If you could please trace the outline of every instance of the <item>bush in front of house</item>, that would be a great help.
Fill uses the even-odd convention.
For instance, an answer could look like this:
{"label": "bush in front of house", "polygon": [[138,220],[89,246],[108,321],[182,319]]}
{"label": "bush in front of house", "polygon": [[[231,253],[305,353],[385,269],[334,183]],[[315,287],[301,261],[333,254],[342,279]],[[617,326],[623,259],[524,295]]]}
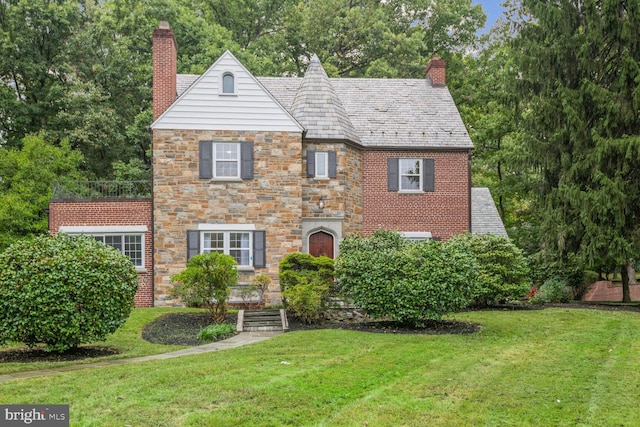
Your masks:
{"label": "bush in front of house", "polygon": [[491,234],[479,235],[473,235],[468,233],[451,238],[449,244],[460,244],[466,247],[476,258],[479,264],[479,271],[474,302],[477,306],[486,306],[492,304],[501,304],[525,297],[531,288],[530,273],[527,260],[520,249],[506,237]]}
{"label": "bush in front of house", "polygon": [[43,342],[47,351],[62,352],[83,343],[102,341],[124,324],[134,306],[134,297],[138,287],[138,278],[134,267],[129,259],[117,250],[86,236],[71,237],[64,234],[46,235],[16,242],[0,254],[0,345],[10,341],[25,343],[31,347]]}
{"label": "bush in front of house", "polygon": [[231,287],[237,285],[238,279],[237,262],[232,256],[220,253],[212,252],[213,253],[195,255],[188,260],[186,269],[171,277],[171,281],[175,283],[170,294],[180,297],[185,304],[195,306],[201,306],[207,308],[215,323],[223,322],[226,316],[228,301],[231,291]]}
{"label": "bush in front of house", "polygon": [[557,303],[566,303],[570,301],[571,297],[571,289],[565,279],[561,278],[552,278],[545,281],[538,291],[530,298],[530,302],[534,304]]}
{"label": "bush in front of house", "polygon": [[316,257],[309,254],[293,253],[284,257],[279,266],[279,280],[285,306],[290,311],[298,318],[304,322],[309,323],[319,320],[328,305],[328,301],[334,288],[333,280],[334,268],[333,259],[324,256]]}
{"label": "bush in front of house", "polygon": [[211,325],[204,328],[199,332],[198,337],[199,341],[205,343],[212,342],[224,339],[229,337],[235,335],[236,331],[236,326],[229,323],[224,322]]}
{"label": "bush in front of house", "polygon": [[395,321],[412,326],[423,326],[426,321],[440,319],[444,315],[466,307],[474,293],[476,276],[479,268],[475,257],[467,250],[465,246],[455,242],[445,243],[434,241],[412,242],[404,238],[398,233],[386,230],[375,231],[371,237],[365,237],[354,235],[345,238],[340,245],[340,254],[336,261],[335,274],[342,291],[359,307],[375,318],[390,318]]}

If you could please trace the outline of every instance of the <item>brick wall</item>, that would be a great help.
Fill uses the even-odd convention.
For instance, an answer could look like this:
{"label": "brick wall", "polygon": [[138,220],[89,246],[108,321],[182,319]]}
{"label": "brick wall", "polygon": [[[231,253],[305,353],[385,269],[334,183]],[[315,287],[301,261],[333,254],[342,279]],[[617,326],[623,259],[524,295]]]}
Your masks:
{"label": "brick wall", "polygon": [[[456,234],[469,230],[470,190],[468,152],[418,151],[364,151],[363,156],[363,205],[364,211],[363,234],[369,235],[377,229],[383,228],[409,232],[431,232],[433,237],[438,237],[445,240]],[[387,191],[387,160],[387,158],[433,158],[435,162],[435,191],[418,194],[405,194]]]}
{"label": "brick wall", "polygon": [[[301,133],[280,132],[203,131],[154,130],[153,141],[154,174],[155,264],[154,284],[156,304],[167,304],[166,297],[171,284],[170,277],[185,268],[187,251],[186,244],[186,230],[195,230],[199,224],[255,224],[257,230],[266,230],[266,268],[256,268],[254,272],[241,272],[240,282],[248,282],[254,274],[267,274],[272,280],[272,287],[267,298],[277,302],[279,298],[278,275],[279,261],[289,253],[301,251],[302,203],[301,183],[302,169],[302,148]],[[199,141],[239,142],[249,141],[254,143],[254,179],[238,181],[220,181],[209,179],[199,179],[198,162]]]}
{"label": "brick wall", "polygon": [[153,63],[153,120],[157,119],[175,100],[177,95],[177,84],[176,80],[177,64],[177,44],[173,32],[169,27],[168,23],[161,22],[159,28],[155,29],[153,33],[152,61]]}
{"label": "brick wall", "polygon": [[51,233],[56,234],[62,226],[146,226],[148,231],[144,235],[145,245],[145,272],[138,272],[139,288],[135,298],[136,307],[153,307],[153,279],[152,250],[153,246],[152,235],[152,200],[96,200],[94,201],[51,201],[49,205],[49,229]]}

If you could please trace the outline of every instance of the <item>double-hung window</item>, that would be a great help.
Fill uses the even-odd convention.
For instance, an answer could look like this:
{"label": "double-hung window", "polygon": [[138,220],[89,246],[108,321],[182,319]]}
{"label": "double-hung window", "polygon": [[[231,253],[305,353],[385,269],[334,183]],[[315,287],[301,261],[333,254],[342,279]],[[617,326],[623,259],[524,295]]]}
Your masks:
{"label": "double-hung window", "polygon": [[315,178],[329,178],[328,169],[328,152],[315,152]]}
{"label": "double-hung window", "polygon": [[209,253],[216,252],[226,254],[232,256],[236,261],[239,266],[244,266],[248,267],[252,265],[251,261],[252,245],[252,232],[230,231],[225,232],[202,232],[201,240],[202,244],[201,253]]}
{"label": "double-hung window", "polygon": [[240,143],[214,143],[214,178],[240,178]]}
{"label": "double-hung window", "polygon": [[202,179],[208,179],[227,180],[231,181],[243,179],[254,179],[254,172],[253,143],[247,141],[235,142],[201,141],[199,145],[199,177]]}
{"label": "double-hung window", "polygon": [[387,158],[387,191],[412,193],[435,192],[435,160],[432,158]]}
{"label": "double-hung window", "polygon": [[266,266],[265,231],[256,230],[255,224],[199,224],[197,230],[187,230],[187,259],[199,254],[216,252],[229,255],[235,259],[239,269],[261,268]]}

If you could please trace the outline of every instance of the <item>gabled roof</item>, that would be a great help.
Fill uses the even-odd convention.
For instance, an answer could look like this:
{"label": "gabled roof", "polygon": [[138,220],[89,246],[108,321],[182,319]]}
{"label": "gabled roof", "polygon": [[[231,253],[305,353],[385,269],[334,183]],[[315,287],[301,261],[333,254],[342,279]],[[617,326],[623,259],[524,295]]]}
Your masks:
{"label": "gabled roof", "polygon": [[[449,91],[446,86],[434,86],[426,79],[335,78],[327,78],[319,61],[314,57],[304,78],[286,77],[258,77],[257,79],[272,95],[305,129],[307,138],[334,139],[345,139],[365,147],[398,149],[472,149],[473,145]],[[178,91],[195,79],[190,75],[178,75]]]}
{"label": "gabled roof", "polygon": [[488,188],[471,188],[471,232],[474,234],[493,234],[508,237],[507,233]]}
{"label": "gabled roof", "polygon": [[[207,71],[200,76],[193,75],[177,76],[176,87],[179,97],[172,105],[157,118],[151,126],[152,129],[226,130],[265,131],[283,131],[302,132],[304,128],[242,64],[227,50]],[[232,74],[237,90],[231,94],[221,92],[222,76],[228,73]]]}

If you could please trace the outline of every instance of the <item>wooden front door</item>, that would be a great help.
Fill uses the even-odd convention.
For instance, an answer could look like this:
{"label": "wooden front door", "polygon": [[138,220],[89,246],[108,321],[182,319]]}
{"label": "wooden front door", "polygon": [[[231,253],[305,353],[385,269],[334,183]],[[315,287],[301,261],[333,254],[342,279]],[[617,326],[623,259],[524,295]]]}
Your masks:
{"label": "wooden front door", "polygon": [[316,256],[326,256],[330,258],[334,258],[334,238],[331,234],[321,231],[319,231],[309,236],[309,254]]}

